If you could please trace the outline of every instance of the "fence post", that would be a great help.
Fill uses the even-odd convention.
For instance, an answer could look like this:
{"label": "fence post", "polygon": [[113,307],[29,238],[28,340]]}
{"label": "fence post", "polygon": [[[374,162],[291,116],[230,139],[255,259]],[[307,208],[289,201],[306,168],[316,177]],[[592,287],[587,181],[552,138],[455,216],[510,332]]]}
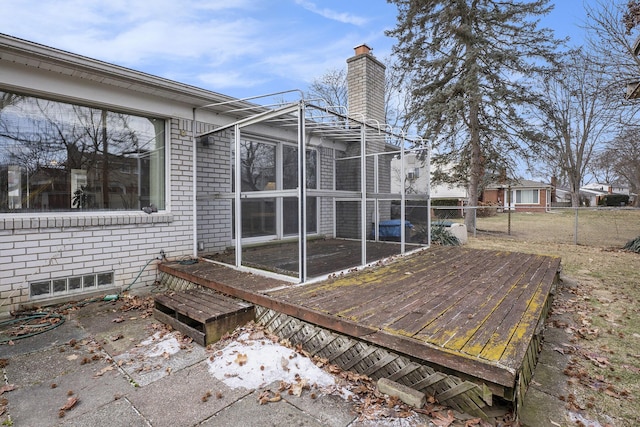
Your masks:
{"label": "fence post", "polygon": [[575,211],[574,228],[574,245],[577,245],[578,243],[578,213],[579,207],[575,207]]}
{"label": "fence post", "polygon": [[474,214],[474,221],[473,237],[476,238],[477,236],[477,208],[473,210]]}

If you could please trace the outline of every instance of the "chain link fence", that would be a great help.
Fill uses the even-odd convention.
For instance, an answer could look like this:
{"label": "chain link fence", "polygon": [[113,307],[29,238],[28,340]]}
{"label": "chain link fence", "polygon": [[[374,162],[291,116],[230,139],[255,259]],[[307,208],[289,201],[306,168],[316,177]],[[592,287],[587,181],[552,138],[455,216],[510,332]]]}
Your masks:
{"label": "chain link fence", "polygon": [[501,208],[493,206],[478,207],[454,206],[456,207],[432,206],[432,223],[446,225],[451,222],[464,222],[464,216],[467,212],[476,217],[476,231],[468,233],[477,237],[493,236],[527,241],[572,244],[606,248],[621,248],[629,241],[640,236],[640,209],[624,207],[616,208],[603,207],[593,208],[527,208],[526,212]]}

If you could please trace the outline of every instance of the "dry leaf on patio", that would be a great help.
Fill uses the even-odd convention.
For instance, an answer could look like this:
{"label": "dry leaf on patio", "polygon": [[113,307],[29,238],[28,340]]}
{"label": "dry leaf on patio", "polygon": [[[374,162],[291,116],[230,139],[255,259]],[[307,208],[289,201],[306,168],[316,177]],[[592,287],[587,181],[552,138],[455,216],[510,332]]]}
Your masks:
{"label": "dry leaf on patio", "polygon": [[76,360],[78,357],[79,356],[74,354],[72,355],[67,356],[67,360],[70,361]]}
{"label": "dry leaf on patio", "polygon": [[265,334],[263,330],[258,330],[250,333],[249,338],[251,340],[257,340],[261,339],[265,337]]}
{"label": "dry leaf on patio", "polygon": [[60,408],[61,411],[65,411],[71,409],[77,404],[78,400],[78,398],[76,397],[69,397],[65,405]]}
{"label": "dry leaf on patio", "polygon": [[124,319],[121,315],[120,317],[115,318],[111,321],[115,323],[120,323],[124,322]]}
{"label": "dry leaf on patio", "polygon": [[432,421],[436,426],[441,427],[449,427],[452,423],[456,421],[452,411],[448,410],[446,414],[439,412],[434,413],[433,416],[435,417]]}
{"label": "dry leaf on patio", "polygon": [[113,370],[113,366],[110,365],[105,367],[95,374],[95,377],[101,376],[105,373],[109,371]]}
{"label": "dry leaf on patio", "polygon": [[8,392],[13,390],[16,388],[15,385],[11,384],[7,384],[0,387],[0,395],[4,393],[4,392]]}
{"label": "dry leaf on patio", "polygon": [[288,364],[289,364],[289,360],[283,357],[281,357],[280,363],[283,370],[285,371],[289,371]]}
{"label": "dry leaf on patio", "polygon": [[300,397],[302,393],[303,389],[309,388],[307,379],[304,379],[296,383],[291,386],[291,394]]}
{"label": "dry leaf on patio", "polygon": [[242,366],[247,363],[247,355],[245,354],[241,354],[239,353],[234,361],[236,363],[240,366]]}

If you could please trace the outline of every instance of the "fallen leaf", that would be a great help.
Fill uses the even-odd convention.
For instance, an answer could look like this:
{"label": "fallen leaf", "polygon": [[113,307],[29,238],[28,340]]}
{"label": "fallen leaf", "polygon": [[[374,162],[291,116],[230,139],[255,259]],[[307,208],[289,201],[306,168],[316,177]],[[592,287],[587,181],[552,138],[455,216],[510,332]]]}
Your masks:
{"label": "fallen leaf", "polygon": [[241,353],[237,354],[236,359],[233,361],[236,363],[240,366],[242,366],[247,363],[247,355],[245,354],[239,354]]}
{"label": "fallen leaf", "polygon": [[113,370],[113,366],[110,365],[105,367],[95,374],[96,377],[101,376],[105,373],[109,371]]}
{"label": "fallen leaf", "polygon": [[431,421],[438,427],[449,427],[454,421],[455,423],[455,418],[452,411],[448,410],[446,415],[441,412],[437,412],[433,414],[435,418]]}
{"label": "fallen leaf", "polygon": [[7,384],[0,387],[0,395],[4,393],[4,392],[8,392],[13,390],[16,388],[15,385],[11,384]]}
{"label": "fallen leaf", "polygon": [[289,364],[289,360],[283,357],[281,357],[280,363],[283,370],[285,371],[289,371],[288,364]]}
{"label": "fallen leaf", "polygon": [[124,319],[121,315],[120,317],[115,318],[111,321],[115,323],[120,323],[124,322]]}
{"label": "fallen leaf", "polygon": [[69,397],[65,405],[60,408],[61,411],[65,411],[71,409],[77,404],[78,400],[78,398],[76,397]]}
{"label": "fallen leaf", "polygon": [[67,356],[67,360],[72,361],[77,359],[78,357],[79,356],[74,354],[72,355]]}

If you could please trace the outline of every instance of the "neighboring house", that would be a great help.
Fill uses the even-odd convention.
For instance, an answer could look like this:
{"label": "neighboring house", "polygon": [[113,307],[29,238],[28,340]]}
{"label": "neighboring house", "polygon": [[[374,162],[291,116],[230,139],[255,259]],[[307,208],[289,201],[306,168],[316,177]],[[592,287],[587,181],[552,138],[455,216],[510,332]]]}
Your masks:
{"label": "neighboring house", "polygon": [[[293,261],[299,261],[298,282],[307,280],[304,258],[308,235],[361,239],[363,266],[366,262],[366,239],[373,226],[371,218],[387,219],[391,216],[390,198],[400,199],[402,195],[390,195],[390,158],[410,152],[399,147],[416,146],[415,142],[386,130],[384,124],[384,67],[363,44],[348,61],[350,116],[338,116],[300,99],[272,108],[0,34],[0,245],[0,314],[33,304],[49,303],[153,283],[157,276],[151,265],[165,255],[174,260],[235,248],[235,267],[242,268],[242,245],[297,238],[300,248]],[[425,195],[412,195],[409,199],[425,199]]]}
{"label": "neighboring house", "polygon": [[598,206],[603,198],[605,196],[614,194],[630,196],[629,202],[630,206],[633,202],[635,195],[631,193],[628,187],[614,184],[590,183],[580,188],[580,196],[582,204],[590,206]]}
{"label": "neighboring house", "polygon": [[[597,206],[604,196],[612,194],[629,195],[629,205],[632,205],[636,195],[630,192],[629,188],[625,186],[596,183],[590,183],[580,188],[579,192],[580,196],[581,206]],[[556,190],[556,201],[571,206],[571,193],[569,189],[557,187]]]}
{"label": "neighboring house", "polygon": [[451,200],[453,205],[460,205],[468,200],[468,192],[466,188],[458,185],[450,184],[439,184],[435,185],[431,184],[432,178],[429,173],[427,153],[410,153],[404,156],[404,170],[401,169],[401,162],[399,158],[394,158],[391,162],[391,185],[392,193],[397,193],[401,191],[402,173],[404,171],[404,187],[407,194],[419,194],[429,191],[431,200]]}
{"label": "neighboring house", "polygon": [[517,212],[544,212],[551,207],[551,201],[552,185],[530,180],[521,179],[517,180],[508,181],[503,184],[499,184],[493,183],[485,187],[482,193],[481,202],[497,205],[505,210],[513,210]]}

